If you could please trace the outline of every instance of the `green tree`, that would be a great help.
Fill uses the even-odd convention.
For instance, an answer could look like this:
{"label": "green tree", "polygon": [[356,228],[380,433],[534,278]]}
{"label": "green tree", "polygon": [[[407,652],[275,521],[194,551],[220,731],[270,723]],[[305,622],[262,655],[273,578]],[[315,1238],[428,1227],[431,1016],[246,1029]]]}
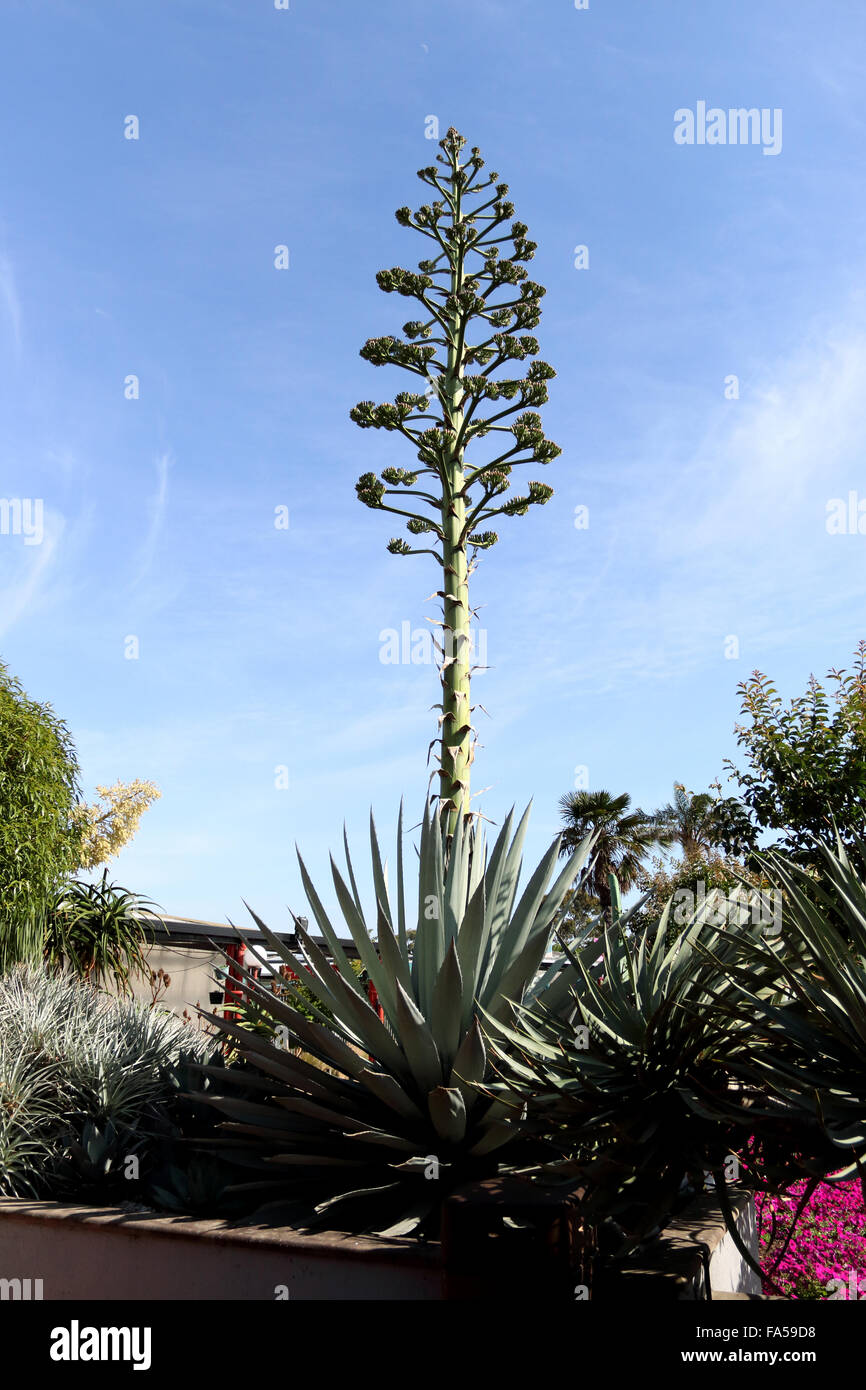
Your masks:
{"label": "green tree", "polygon": [[[524,377],[493,377],[498,370],[538,355],[539,342],[525,331],[538,325],[544,288],[530,280],[522,263],[532,259],[536,248],[507,198],[508,188],[494,171],[480,179],[484,162],[477,147],[460,163],[465,140],[452,127],[440,144],[437,164],[418,170],[418,177],[438,195],[413,213],[407,206],[396,210],[397,221],[433,242],[431,258],[419,261],[417,274],[395,266],[376,275],[381,290],[418,301],[423,315],[403,325],[404,338],[389,336],[368,339],[360,355],[375,366],[396,365],[421,379],[424,390],[400,392],[390,405],[363,401],[349,412],[358,426],[399,432],[417,451],[418,466],[364,473],[355,488],[363,504],[404,518],[409,535],[430,538],[426,546],[413,546],[400,537],[387,545],[392,554],[430,554],[441,568],[442,642],[438,643],[442,696],[439,734],[430,747],[439,746],[439,805],[446,827],[452,834],[461,815],[468,812],[475,737],[472,725],[469,580],[479,552],[495,544],[497,533],[483,528],[493,517],[523,515],[531,505],[548,502],[552,488],[532,480],[524,494],[504,500],[515,465],[531,462],[546,464],[562,451],[544,435],[536,407],[548,401],[547,381],[556,374],[544,361],[531,362]],[[492,413],[479,414],[485,403],[492,404]],[[476,442],[490,441],[476,456]]]}
{"label": "green tree", "polygon": [[736,725],[738,745],[745,750],[748,765],[740,771],[730,759],[725,762],[740,790],[740,797],[720,800],[716,815],[726,826],[722,841],[733,853],[755,847],[760,833],[777,832],[775,847],[803,865],[817,860],[816,840],[832,846],[836,829],[847,847],[866,829],[866,641],[859,642],[852,670],[830,669],[824,685],[811,675],[805,694],[784,703],[770,679],[757,670],[739,686],[741,713],[749,716],[750,723]]}
{"label": "green tree", "polygon": [[691,794],[682,783],[674,783],[674,800],[658,810],[651,819],[663,832],[667,844],[678,844],[687,858],[712,851],[721,844],[721,830],[716,812],[717,800],[710,792]]}
{"label": "green tree", "polygon": [[606,790],[590,791],[583,790],[565,794],[559,803],[564,825],[560,855],[572,854],[590,831],[596,832],[592,866],[581,887],[597,899],[603,911],[609,915],[611,907],[611,895],[608,876],[615,873],[623,892],[627,892],[636,884],[641,866],[654,845],[665,842],[665,829],[639,808],[630,811],[631,800],[627,793],[614,797]]}
{"label": "green tree", "polygon": [[79,767],[70,732],[49,705],[30,700],[6,665],[0,662],[0,973],[24,957],[35,959],[41,954],[43,921],[55,894],[67,875],[77,867],[80,851],[80,836],[72,818],[78,790]]}
{"label": "green tree", "polygon": [[658,856],[654,857],[651,870],[642,865],[634,885],[648,899],[630,918],[629,929],[636,934],[654,933],[667,904],[671,902],[667,940],[671,945],[691,920],[692,915],[715,893],[721,894],[711,905],[714,914],[723,918],[724,922],[736,925],[739,916],[767,925],[774,925],[771,886],[765,875],[749,869],[738,860],[711,850],[696,850],[671,864]]}

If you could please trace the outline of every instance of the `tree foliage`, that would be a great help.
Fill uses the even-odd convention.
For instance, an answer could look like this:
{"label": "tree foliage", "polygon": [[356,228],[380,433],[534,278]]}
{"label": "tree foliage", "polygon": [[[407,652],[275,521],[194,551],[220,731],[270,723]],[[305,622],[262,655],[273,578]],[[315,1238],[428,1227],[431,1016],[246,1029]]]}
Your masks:
{"label": "tree foliage", "polygon": [[775,847],[802,864],[816,861],[816,841],[832,846],[836,831],[849,849],[866,822],[866,641],[859,642],[852,670],[831,669],[823,684],[811,675],[806,692],[785,704],[772,681],[758,670],[738,687],[742,700],[741,711],[751,722],[736,726],[737,741],[746,754],[747,764],[741,771],[729,760],[725,763],[740,788],[740,797],[721,800],[716,814],[726,823],[723,843],[734,852],[755,848],[760,832],[776,832]]}
{"label": "tree foliage", "polygon": [[671,903],[667,942],[672,942],[711,895],[716,894],[710,916],[716,925],[736,924],[738,917],[747,916],[759,923],[767,917],[769,909],[760,895],[771,887],[764,874],[748,868],[737,859],[711,851],[692,852],[672,863],[659,856],[654,857],[649,868],[642,865],[634,884],[646,901],[630,918],[629,927],[634,933],[643,934],[655,931],[667,904]]}
{"label": "tree foliage", "polygon": [[574,908],[591,909],[591,898],[597,899],[605,913],[609,913],[611,906],[609,875],[615,874],[622,890],[627,893],[636,884],[641,865],[654,845],[665,842],[666,830],[656,819],[639,808],[631,810],[631,799],[627,793],[615,796],[604,790],[581,790],[564,795],[559,803],[564,825],[560,854],[573,853],[589,832],[595,832],[592,865],[581,887],[584,901],[575,901]]}
{"label": "tree foliage", "polygon": [[78,790],[79,766],[69,729],[48,704],[31,700],[6,665],[0,662],[0,971],[23,956],[37,957],[40,949],[40,921],[62,880],[77,867],[81,839],[72,817]]}
{"label": "tree foliage", "polygon": [[710,792],[690,793],[682,783],[676,782],[674,786],[673,801],[658,810],[652,817],[653,822],[662,832],[662,842],[668,844],[678,844],[687,858],[696,855],[710,853],[722,844],[723,830],[717,812],[717,799]]}

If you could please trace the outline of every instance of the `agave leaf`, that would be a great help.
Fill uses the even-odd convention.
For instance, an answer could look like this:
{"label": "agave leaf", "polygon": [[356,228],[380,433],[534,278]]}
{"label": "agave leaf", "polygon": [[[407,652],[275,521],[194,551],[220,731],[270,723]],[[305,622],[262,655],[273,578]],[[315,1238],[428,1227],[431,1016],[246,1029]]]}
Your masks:
{"label": "agave leaf", "polygon": [[457,1087],[463,1097],[468,1112],[479,1097],[474,1087],[484,1079],[487,1063],[487,1056],[484,1042],[477,1018],[474,1018],[470,1028],[463,1038],[454,1060],[448,1082],[450,1088]]}
{"label": "agave leaf", "polygon": [[320,1120],[339,1129],[343,1133],[355,1138],[354,1131],[366,1129],[368,1122],[351,1113],[359,1108],[357,1103],[353,1106],[346,1106],[341,1111],[322,1105],[299,1094],[291,1096],[279,1095],[274,1096],[275,1103],[289,1113]]}
{"label": "agave leaf", "polygon": [[489,1006],[492,1014],[500,1016],[506,1011],[511,999],[521,1002],[527,985],[532,979],[541,964],[548,943],[549,935],[547,928],[535,933],[526,944],[521,953],[511,964],[501,981],[497,997],[489,998]]}
{"label": "agave leaf", "polygon": [[397,939],[401,955],[405,961],[409,961],[408,939],[406,925],[406,912],[404,888],[403,851],[403,801],[401,797],[398,817],[396,866],[397,876],[397,902],[398,922]]}
{"label": "agave leaf", "polygon": [[429,1111],[438,1135],[448,1144],[457,1144],[463,1139],[466,1132],[467,1115],[465,1102],[459,1089],[438,1086],[429,1093],[428,1100]]}
{"label": "agave leaf", "polygon": [[[279,1094],[279,1090],[273,1086],[273,1081],[279,1082],[292,1094],[302,1093],[336,1104],[344,1103],[354,1096],[351,1088],[343,1078],[334,1076],[306,1063],[302,1065],[322,1077],[325,1084],[311,1079],[301,1067],[289,1066],[266,1055],[246,1049],[239,1049],[239,1055],[259,1069],[272,1079],[268,1086],[268,1094],[273,1095]],[[256,1077],[244,1076],[244,1086],[254,1085]]]}
{"label": "agave leaf", "polygon": [[448,1070],[460,1046],[462,1032],[461,1028],[463,1008],[463,984],[455,942],[452,938],[433,991],[431,1014],[431,1030],[443,1068]]}
{"label": "agave leaf", "polygon": [[487,919],[486,883],[483,878],[478,884],[468,904],[457,938],[457,952],[463,983],[463,1003],[460,1024],[463,1033],[469,1026],[474,1013]]}
{"label": "agave leaf", "polygon": [[519,1132],[518,1125],[505,1121],[500,1121],[490,1126],[468,1152],[474,1157],[480,1157],[492,1153],[514,1139]]}
{"label": "agave leaf", "polygon": [[[530,1051],[534,1056],[546,1057],[555,1062],[561,1058],[561,1049],[551,1044],[546,1044],[540,1041],[532,1041],[527,1038],[525,1031],[505,1024],[500,1020],[485,1012],[484,1016],[485,1022],[493,1033],[508,1040],[517,1046],[519,1050]],[[515,1005],[515,1012],[519,1015],[524,1015],[526,1011]],[[507,1053],[499,1053],[504,1057]]]}
{"label": "agave leaf", "polygon": [[476,832],[472,845],[470,871],[467,895],[467,900],[471,899],[485,876],[487,864],[487,852],[486,837],[483,827]]}
{"label": "agave leaf", "polygon": [[[334,978],[341,995],[340,1001],[334,1009],[335,1019],[339,1019],[346,1030],[353,1030],[358,1040],[369,1053],[376,1056],[399,1076],[407,1077],[409,1070],[403,1052],[380,1020],[378,1014],[365,996],[359,996],[343,982],[340,976],[335,974]],[[314,943],[304,929],[299,926],[298,933],[306,954],[312,959],[318,957],[321,963],[320,969],[327,969],[327,965]]]}
{"label": "agave leaf", "polygon": [[344,821],[343,832],[343,841],[347,872],[351,888],[354,903],[359,916],[363,918],[363,912],[362,905],[355,877],[349,848],[347,830]]}
{"label": "agave leaf", "polygon": [[[337,935],[324,909],[313,885],[301,855],[297,851],[297,856],[304,890],[318,925],[336,964],[340,975],[346,983],[359,994],[363,996],[363,989],[348,960]],[[296,930],[300,924],[296,922]]]}
{"label": "agave leaf", "polygon": [[[410,964],[407,957],[402,953],[399,943],[379,904],[377,941],[383,968],[389,978],[398,980],[409,995],[413,994]],[[386,1010],[390,1018],[394,1018],[395,1008],[395,1000],[390,1001],[391,1007]]]}
{"label": "agave leaf", "polygon": [[409,1070],[419,1090],[423,1093],[441,1084],[442,1080],[442,1067],[435,1041],[426,1020],[414,1001],[397,983],[396,1022]]}
{"label": "agave leaf", "polygon": [[[288,1024],[304,1043],[307,1050],[314,1055],[327,1060],[348,1076],[355,1077],[368,1065],[367,1060],[343,1040],[332,1027],[311,1023],[296,1011],[285,1006],[275,998],[268,1000],[268,1009],[275,1018]],[[247,1044],[250,1036],[247,1031],[235,1028],[216,1015],[204,1014],[207,1018],[223,1031]]]}
{"label": "agave leaf", "polygon": [[[363,918],[356,910],[350,894],[332,858],[331,870],[338,899],[363,966],[376,989],[385,1007],[385,1011],[393,1016],[394,1004],[393,983],[387,972],[384,970]],[[380,901],[379,910],[384,910]]]}
{"label": "agave leaf", "polygon": [[233,1119],[245,1123],[255,1121],[269,1121],[272,1127],[279,1129],[279,1121],[273,1107],[259,1104],[236,1097],[220,1096],[214,1095],[209,1099],[209,1103]]}
{"label": "agave leaf", "polygon": [[610,993],[613,1009],[618,1019],[627,1020],[634,1017],[635,1012],[631,996],[625,986],[622,977],[624,966],[630,965],[630,953],[617,920],[605,932],[605,980]]}
{"label": "agave leaf", "polygon": [[317,1204],[315,1209],[318,1214],[323,1214],[338,1204],[362,1196],[367,1197],[390,1191],[395,1191],[399,1186],[398,1180],[382,1184],[378,1184],[339,1193]]}
{"label": "agave leaf", "polygon": [[370,836],[374,887],[377,900],[380,905],[380,909],[384,914],[393,933],[393,927],[386,876],[382,862],[374,819],[371,810],[370,819]]}
{"label": "agave leaf", "polygon": [[439,826],[435,823],[426,806],[422,823],[420,848],[418,921],[412,958],[412,977],[414,997],[425,1015],[429,1016],[432,1000],[433,983],[441,965],[440,949],[444,938],[443,920],[444,916],[442,862],[442,839]]}
{"label": "agave leaf", "polygon": [[553,1007],[550,1003],[551,996],[549,992],[554,984],[565,974],[570,988],[574,982],[570,972],[568,958],[563,954],[551,962],[547,967],[527,989],[524,995],[524,1002],[528,1003],[537,998],[543,996],[549,1007]]}
{"label": "agave leaf", "polygon": [[420,1201],[413,1205],[400,1220],[382,1229],[377,1230],[375,1234],[384,1239],[396,1239],[410,1235],[416,1230],[423,1219],[429,1215],[433,1208],[433,1200],[430,1198],[424,1201]]}
{"label": "agave leaf", "polygon": [[443,896],[444,914],[444,935],[443,946],[447,947],[456,937],[466,907],[469,876],[469,856],[472,839],[471,823],[465,818],[455,831],[447,864]]}
{"label": "agave leaf", "polygon": [[[301,977],[307,972],[304,962],[296,956],[282,939],[270,930],[249,905],[245,904],[271,948],[295,974]],[[223,954],[231,966],[232,973],[242,985],[264,997],[270,993],[245,965],[229,957],[224,949]],[[308,1009],[322,1022],[327,1022],[327,1016],[313,1003],[307,1000],[296,991],[289,980],[281,980],[281,989],[299,1002],[302,1008]],[[253,959],[258,959],[256,948],[243,929],[230,922]]]}
{"label": "agave leaf", "polygon": [[[327,1023],[329,1017],[322,1010],[322,1004],[327,1009],[334,1001],[329,981],[325,981],[323,988],[325,996],[316,1003],[307,999],[297,991],[293,983],[287,979],[283,979],[280,986],[282,993],[294,999],[300,1008],[309,1010],[322,1023]],[[293,954],[289,948],[247,905],[248,909],[271,947],[300,979],[308,972],[304,962]],[[254,993],[261,998],[266,998],[270,992],[258,981],[242,963],[231,960],[232,973],[238,976],[247,993]],[[238,933],[253,958],[257,958],[255,948],[241,928],[235,927]]]}
{"label": "agave leaf", "polygon": [[484,884],[484,896],[485,908],[481,936],[478,947],[478,966],[475,972],[477,981],[481,979],[485,970],[489,952],[490,936],[495,906],[499,899],[501,883],[506,861],[507,848],[513,825],[514,812],[513,807],[506,817],[494,844],[485,873]]}
{"label": "agave leaf", "polygon": [[352,1133],[351,1137],[353,1141],[357,1140],[366,1143],[379,1145],[384,1148],[397,1150],[403,1153],[414,1155],[417,1151],[417,1144],[404,1136],[398,1135],[379,1129],[368,1129]]}
{"label": "agave leaf", "polygon": [[[551,871],[558,858],[560,841],[556,839],[532,875],[508,927],[502,931],[500,947],[490,965],[479,991],[479,1002],[487,1004],[500,982],[520,955],[532,930],[538,910],[542,902]],[[546,933],[539,959],[543,956],[547,938]]]}
{"label": "agave leaf", "polygon": [[358,1080],[380,1101],[408,1119],[423,1119],[423,1113],[393,1076],[387,1073],[379,1072],[366,1068],[359,1073]]}
{"label": "agave leaf", "polygon": [[531,806],[526,808],[513,839],[505,851],[500,864],[495,885],[490,888],[487,895],[489,919],[489,928],[481,979],[485,978],[498,947],[500,934],[507,928],[516,895],[522,864],[522,854]]}
{"label": "agave leaf", "polygon": [[596,838],[596,832],[590,832],[568,858],[562,870],[554,881],[535,918],[537,925],[552,926],[561,909],[566,896],[574,882],[585,869],[588,857]]}
{"label": "agave leaf", "polygon": [[[307,986],[314,998],[308,998],[297,989],[295,981],[283,979],[278,983],[282,998],[294,999],[297,1010],[307,1009],[318,1022],[327,1025],[329,1021],[325,1008],[332,1012],[337,1007],[339,995],[335,985],[339,975],[333,969],[324,974],[304,953],[304,960],[298,960],[286,946],[285,953],[292,961],[290,968],[302,980],[307,976]],[[240,970],[246,994],[260,1002],[267,998],[271,991],[247,972],[246,967],[235,965],[235,970]],[[325,960],[318,951],[318,959]],[[298,923],[295,930],[302,930]]]}

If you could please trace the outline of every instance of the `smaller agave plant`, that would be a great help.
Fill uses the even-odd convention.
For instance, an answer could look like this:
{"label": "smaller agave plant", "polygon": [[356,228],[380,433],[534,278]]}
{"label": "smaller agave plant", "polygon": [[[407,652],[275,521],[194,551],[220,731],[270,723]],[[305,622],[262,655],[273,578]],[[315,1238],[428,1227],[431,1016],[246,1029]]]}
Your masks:
{"label": "smaller agave plant", "polygon": [[[566,1022],[561,1008],[551,1011],[542,997],[515,1007],[513,1020],[490,1017],[486,1023],[500,1080],[487,1090],[491,1098],[512,1103],[547,1155],[535,1168],[536,1179],[580,1190],[588,1219],[605,1226],[610,1252],[621,1254],[658,1233],[683,1200],[702,1190],[708,1172],[724,1190],[732,1158],[743,1149],[758,1121],[768,1134],[790,1114],[782,1102],[774,1109],[763,1088],[748,1081],[761,1042],[728,967],[740,959],[743,941],[755,939],[760,927],[744,925],[731,932],[707,924],[715,904],[712,894],[668,945],[670,902],[653,933],[638,937],[629,932],[629,921],[642,904],[622,913],[616,879],[612,875],[613,919],[594,946],[577,954],[567,950],[575,1010]],[[732,1087],[731,1068],[741,1063],[742,1082]],[[731,1226],[734,1219],[723,1190],[719,1200]]]}
{"label": "smaller agave plant", "polygon": [[[834,848],[817,843],[818,871],[815,875],[774,852],[763,857],[764,870],[781,888],[783,904],[782,950],[777,943],[758,940],[746,943],[736,976],[744,1006],[772,1044],[756,1061],[754,1073],[765,1087],[774,1089],[800,1110],[802,1125],[819,1128],[828,1146],[795,1176],[846,1181],[859,1177],[866,1199],[866,1099],[863,1094],[866,1071],[866,840],[856,836],[850,853],[838,837]],[[777,986],[772,994],[757,985],[772,978]]]}
{"label": "smaller agave plant", "polygon": [[[397,831],[396,894],[392,904],[373,819],[370,827],[377,924],[375,937],[366,922],[345,835],[346,876],[331,862],[334,889],[346,927],[379,1001],[371,1004],[299,855],[302,879],[312,912],[330,954],[330,961],[295,917],[302,960],[249,909],[270,947],[307,985],[295,1008],[243,970],[240,986],[248,1004],[302,1041],[300,1054],[214,1015],[211,1021],[234,1041],[241,1066],[207,1074],[220,1083],[221,1096],[209,1091],[205,1099],[225,1116],[214,1144],[247,1170],[246,1191],[282,1202],[280,1216],[306,1228],[325,1223],[386,1234],[435,1231],[442,1198],[461,1183],[497,1171],[500,1160],[519,1146],[520,1129],[510,1107],[480,1093],[479,1084],[491,1078],[479,1017],[504,1018],[511,1000],[569,1000],[563,984],[563,960],[539,970],[569,889],[586,863],[592,840],[589,836],[551,883],[561,844],[557,838],[517,898],[529,810],[513,831],[513,812],[506,819],[488,857],[483,833],[467,818],[450,837],[432,811],[425,810],[419,844],[417,914],[411,930],[406,908],[402,807]],[[244,1094],[224,1094],[232,1081]]]}

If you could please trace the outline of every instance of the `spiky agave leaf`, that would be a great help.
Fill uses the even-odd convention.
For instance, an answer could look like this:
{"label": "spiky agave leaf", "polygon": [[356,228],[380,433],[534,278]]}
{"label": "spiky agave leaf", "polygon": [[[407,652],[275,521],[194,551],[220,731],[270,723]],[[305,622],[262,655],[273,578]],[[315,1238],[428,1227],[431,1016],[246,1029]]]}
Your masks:
{"label": "spiky agave leaf", "polygon": [[494,1170],[501,1149],[520,1135],[509,1106],[481,1094],[477,1085],[489,1076],[487,1054],[478,1021],[480,1011],[495,1017],[505,1012],[507,998],[522,1000],[532,986],[567,893],[586,863],[593,839],[589,835],[551,884],[559,850],[558,839],[535,871],[516,905],[528,811],[513,832],[514,814],[507,816],[488,858],[483,832],[466,820],[450,840],[429,808],[421,821],[416,930],[411,946],[406,924],[401,807],[397,851],[398,902],[394,914],[375,826],[370,827],[377,928],[375,936],[365,919],[348,850],[345,877],[331,861],[333,885],[345,927],[376,990],[383,1018],[369,1001],[340,944],[338,933],[301,861],[301,874],[311,910],[331,955],[329,960],[296,917],[299,957],[253,913],[267,944],[305,983],[320,1005],[313,1022],[293,1008],[293,987],[287,981],[281,998],[241,967],[239,987],[247,1001],[300,1041],[304,1057],[213,1015],[213,1022],[234,1042],[243,1065],[220,1078],[239,1087],[263,1074],[272,1080],[254,1096],[225,1093],[210,1100],[224,1116],[218,1141],[250,1175],[249,1192],[306,1200],[303,1224],[336,1220],[335,1203],[346,1203],[338,1221],[368,1230],[384,1210],[387,1229],[404,1231],[424,1220],[455,1184]]}

